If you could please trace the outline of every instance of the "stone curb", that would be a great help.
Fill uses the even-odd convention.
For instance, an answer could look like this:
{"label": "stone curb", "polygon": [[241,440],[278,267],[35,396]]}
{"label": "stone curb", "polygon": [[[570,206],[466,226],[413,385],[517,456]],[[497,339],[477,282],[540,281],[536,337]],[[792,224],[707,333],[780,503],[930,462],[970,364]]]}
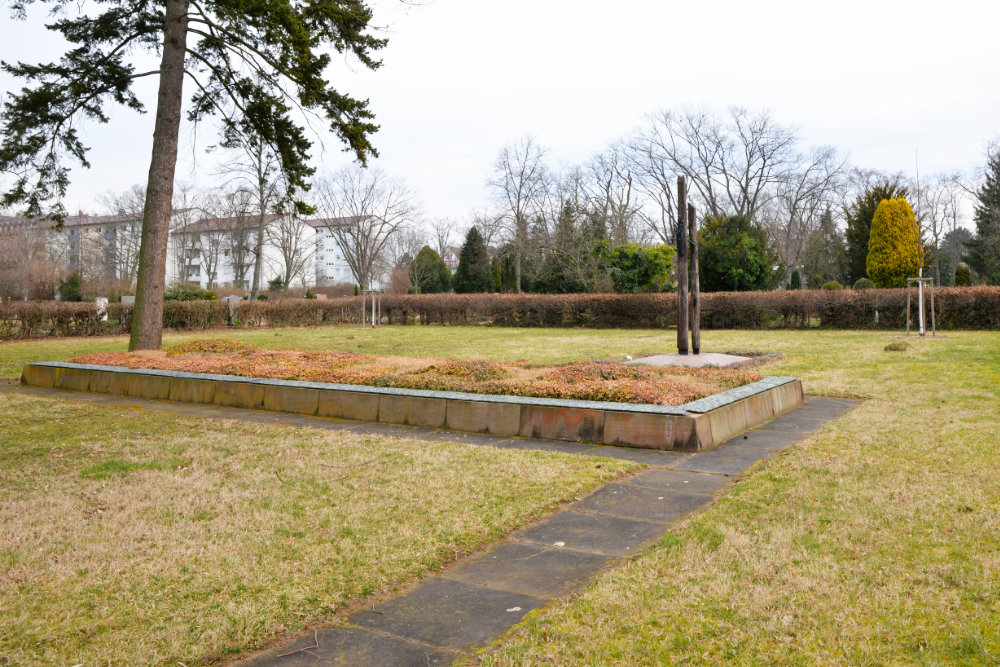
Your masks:
{"label": "stone curb", "polygon": [[24,366],[20,383],[33,386],[284,412],[352,420],[409,425],[508,436],[516,436],[661,450],[698,451],[708,449],[802,404],[804,395],[798,378],[772,377],[676,407],[653,405],[448,392],[258,378],[58,362],[38,362]]}

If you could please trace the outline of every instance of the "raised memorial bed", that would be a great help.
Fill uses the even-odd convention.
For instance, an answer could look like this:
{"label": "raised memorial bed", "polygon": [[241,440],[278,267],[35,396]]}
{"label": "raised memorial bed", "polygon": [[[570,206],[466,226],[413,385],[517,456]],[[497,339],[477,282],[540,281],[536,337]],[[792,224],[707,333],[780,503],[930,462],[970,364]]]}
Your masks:
{"label": "raised memorial bed", "polygon": [[[700,387],[702,397],[675,405],[550,397],[552,392],[563,392],[562,384],[549,382],[545,370],[527,376],[539,396],[484,393],[261,377],[247,377],[233,374],[71,362],[45,362],[25,365],[21,383],[35,386],[287,412],[333,418],[401,424],[503,435],[589,442],[666,450],[696,451],[709,448],[803,403],[801,382],[791,377],[767,377],[707,396]],[[629,370],[622,388],[611,383],[594,382],[601,396],[648,396],[657,389],[656,380]],[[706,373],[684,369],[679,376],[693,379],[680,387],[665,380],[668,393],[679,395],[713,375],[725,382],[752,377],[745,371],[710,371]],[[135,366],[168,365],[169,356],[93,355],[79,359],[108,359]],[[499,365],[482,362],[472,362],[489,390],[508,389],[512,379],[490,375]],[[402,372],[376,373],[375,377],[392,377],[404,384],[427,373],[419,364]],[[430,378],[440,386],[464,386],[468,374],[456,377],[436,372]],[[571,391],[582,366],[557,366],[556,377],[569,377],[565,391]],[[278,364],[266,374],[302,375],[302,370]],[[598,368],[598,375],[613,376],[622,365],[613,364]],[[213,366],[195,355],[186,366]],[[593,372],[588,366],[581,378]],[[224,361],[239,364],[239,358]]]}

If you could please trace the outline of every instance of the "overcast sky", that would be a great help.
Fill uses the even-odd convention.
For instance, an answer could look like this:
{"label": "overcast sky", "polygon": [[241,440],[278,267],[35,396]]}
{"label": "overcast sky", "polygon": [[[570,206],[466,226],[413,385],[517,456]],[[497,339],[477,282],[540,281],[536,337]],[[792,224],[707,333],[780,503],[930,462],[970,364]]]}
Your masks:
{"label": "overcast sky", "polygon": [[[392,0],[377,0],[375,21],[391,41],[381,55],[384,65],[374,73],[340,59],[333,81],[340,91],[369,100],[382,129],[373,139],[382,156],[374,163],[404,180],[421,195],[427,216],[463,217],[490,200],[485,183],[498,150],[521,137],[532,134],[547,149],[552,166],[580,162],[641,125],[647,113],[691,106],[721,112],[731,105],[771,110],[779,121],[797,128],[804,147],[832,144],[857,166],[913,173],[918,157],[921,176],[952,170],[972,171],[982,166],[985,142],[1000,136],[1000,38],[1000,0],[842,0],[832,3],[773,0],[699,2],[555,0],[436,0],[415,6]],[[66,208],[97,212],[97,195],[144,182],[149,161],[153,116],[115,110],[110,126],[88,125],[83,134],[92,147],[90,171],[74,167]],[[1,59],[35,61],[57,56],[60,42],[46,36],[37,14],[28,24],[2,19]],[[209,126],[184,133],[178,178],[205,187],[214,180],[215,158],[203,150],[216,139]],[[342,166],[349,158],[328,135],[315,155],[321,173]],[[155,98],[155,82],[143,81],[141,91],[151,103]],[[7,91],[17,84],[0,74],[0,89]]]}

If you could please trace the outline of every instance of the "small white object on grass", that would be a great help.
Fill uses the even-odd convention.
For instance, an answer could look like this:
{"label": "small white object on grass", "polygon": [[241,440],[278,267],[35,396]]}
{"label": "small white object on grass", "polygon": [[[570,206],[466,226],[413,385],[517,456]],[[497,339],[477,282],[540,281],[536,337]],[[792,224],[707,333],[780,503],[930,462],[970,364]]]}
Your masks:
{"label": "small white object on grass", "polygon": [[633,358],[631,355],[626,355],[625,357],[626,361],[630,361],[634,359]]}

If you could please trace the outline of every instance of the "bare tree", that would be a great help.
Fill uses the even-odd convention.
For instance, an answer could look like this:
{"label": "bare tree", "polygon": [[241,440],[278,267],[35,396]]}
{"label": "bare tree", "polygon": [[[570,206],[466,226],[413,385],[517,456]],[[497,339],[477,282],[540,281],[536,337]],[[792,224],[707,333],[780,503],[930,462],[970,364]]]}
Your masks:
{"label": "bare tree", "polygon": [[[941,173],[933,176],[928,184],[922,185],[918,191],[916,214],[922,230],[928,235],[934,249],[933,258],[933,267],[935,283],[941,285],[940,255],[946,251],[942,242],[946,236],[958,229],[963,200],[967,191],[962,187],[961,173]],[[948,261],[949,269],[953,271],[957,261]]]}
{"label": "bare tree", "polygon": [[434,249],[438,252],[439,256],[444,257],[453,240],[456,233],[461,230],[461,225],[459,221],[453,218],[447,217],[436,217],[430,223],[430,227],[433,234]]}
{"label": "bare tree", "polygon": [[0,299],[25,298],[44,300],[53,299],[59,280],[65,276],[67,263],[66,247],[59,234],[46,223],[13,216],[0,216]]}
{"label": "bare tree", "polygon": [[118,217],[117,222],[107,223],[106,228],[111,232],[103,237],[105,252],[113,268],[114,277],[134,287],[137,275],[143,210],[145,205],[146,193],[144,186],[136,184],[122,193],[109,192],[97,198],[109,215]]}
{"label": "bare tree", "polygon": [[184,232],[193,229],[192,225],[205,216],[203,208],[204,195],[195,191],[190,184],[179,184],[175,187],[171,219],[171,238],[173,242],[173,257],[176,280],[182,282],[189,281],[196,262],[199,258],[200,248],[200,240],[196,234]]}
{"label": "bare tree", "polygon": [[419,215],[419,206],[415,194],[401,181],[376,168],[365,169],[355,163],[318,182],[316,189],[318,196],[318,208],[324,217],[337,220],[337,224],[331,224],[329,228],[337,241],[360,289],[369,289],[385,263],[387,245],[394,235],[414,225]]}
{"label": "bare tree", "polygon": [[690,187],[689,194],[701,211],[711,215],[741,215],[754,222],[774,194],[775,186],[786,182],[798,162],[795,146],[797,139],[794,131],[777,123],[768,111],[753,113],[743,108],[732,106],[724,119],[703,111],[665,111],[651,117],[646,128],[628,143],[628,152],[644,190],[653,202],[646,219],[652,230],[664,241],[671,242],[675,226],[672,188],[678,176],[685,176]]}
{"label": "bare tree", "polygon": [[267,225],[265,233],[268,241],[278,251],[279,257],[274,267],[285,287],[289,287],[297,278],[304,286],[307,282],[308,270],[313,266],[316,246],[315,231],[310,225],[293,215],[277,216],[274,221]]}
{"label": "bare tree", "polygon": [[642,206],[639,185],[633,171],[634,166],[628,158],[626,145],[617,142],[603,152],[596,155],[586,167],[582,184],[586,200],[586,209],[589,215],[598,217],[603,221],[607,231],[608,239],[613,245],[621,245],[639,240],[641,235],[638,229],[639,214]]}
{"label": "bare tree", "polygon": [[381,269],[383,273],[391,273],[394,268],[406,268],[408,262],[413,260],[421,248],[425,245],[424,230],[420,229],[415,226],[406,226],[390,236],[386,244],[386,249],[383,255],[384,260]]}
{"label": "bare tree", "polygon": [[223,186],[243,191],[251,198],[249,211],[255,214],[256,228],[253,238],[257,241],[252,250],[253,258],[253,275],[250,287],[252,300],[258,297],[261,287],[264,239],[267,235],[267,227],[271,215],[289,213],[293,205],[281,167],[281,163],[273,148],[256,133],[246,128],[236,131],[230,128],[225,133],[221,146],[232,151],[233,159],[224,166],[222,172],[228,177]]}
{"label": "bare tree", "polygon": [[201,228],[200,249],[203,255],[208,255],[204,261],[213,285],[217,279],[212,277],[214,273],[220,273],[224,265],[231,272],[233,285],[243,289],[248,287],[248,273],[253,267],[253,253],[258,244],[257,237],[259,221],[254,209],[253,194],[243,188],[232,191],[218,191],[205,198],[203,208],[207,218],[197,226]]}
{"label": "bare tree", "polygon": [[544,160],[545,151],[533,137],[526,137],[503,148],[494,162],[493,173],[488,182],[498,203],[503,209],[503,221],[512,242],[515,288],[517,293],[521,292],[522,265],[529,241],[529,226],[532,218],[536,216],[545,199],[548,182]]}
{"label": "bare tree", "polygon": [[791,267],[801,266],[801,255],[811,234],[819,229],[824,214],[840,200],[845,181],[846,161],[838,156],[833,147],[819,147],[806,154],[799,155],[796,164],[789,166],[783,179],[776,183],[767,203],[761,210],[760,221],[776,244],[784,262]]}

